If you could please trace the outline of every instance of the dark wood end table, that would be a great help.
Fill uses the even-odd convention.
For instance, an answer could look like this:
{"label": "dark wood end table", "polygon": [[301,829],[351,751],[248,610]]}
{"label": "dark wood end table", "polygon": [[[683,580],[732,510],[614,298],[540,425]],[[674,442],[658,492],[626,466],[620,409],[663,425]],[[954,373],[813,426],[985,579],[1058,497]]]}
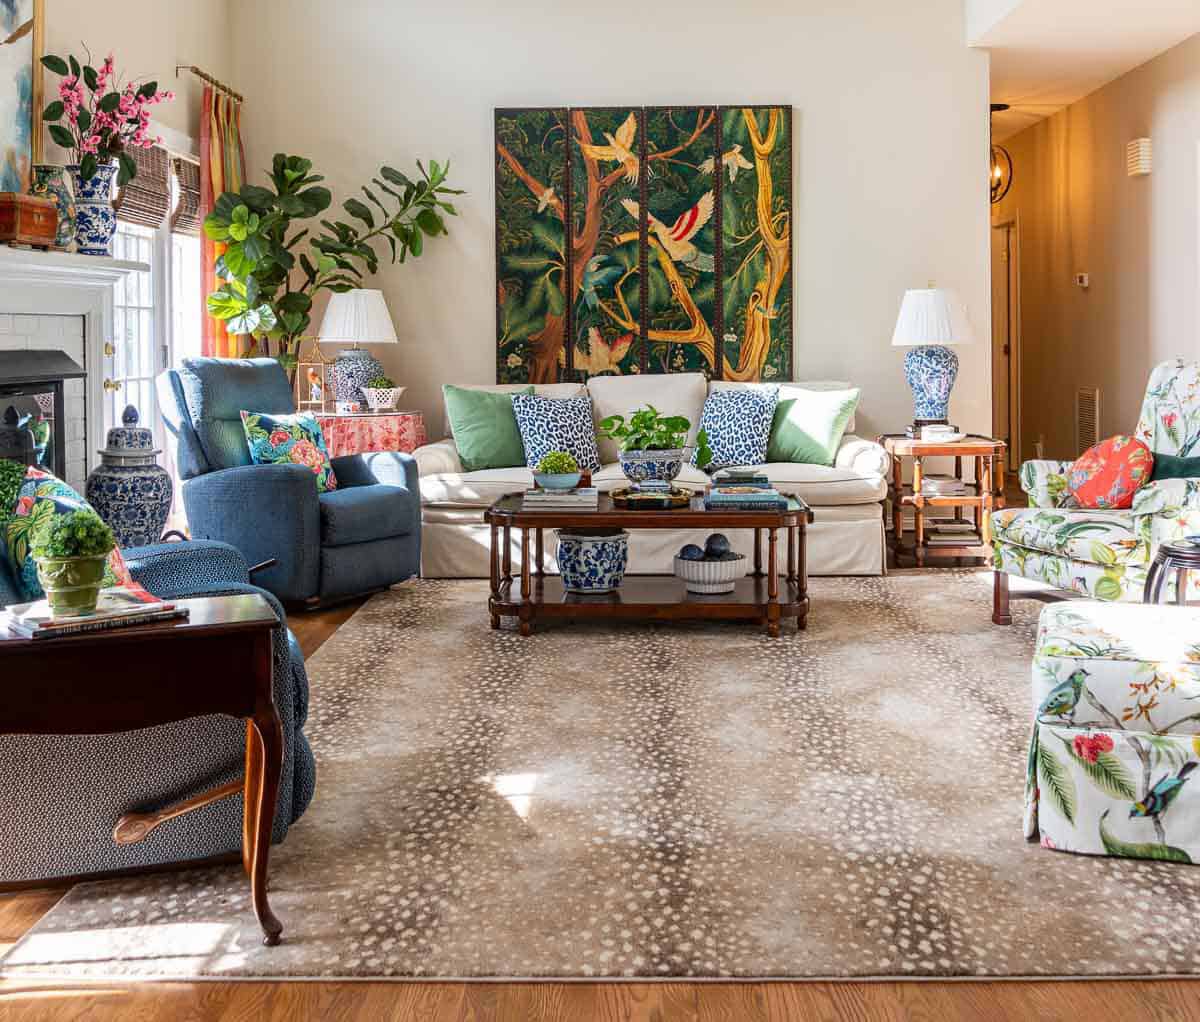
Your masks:
{"label": "dark wood end table", "polygon": [[189,611],[189,619],[47,639],[13,638],[0,626],[0,676],[8,679],[0,712],[0,734],[61,735],[95,735],[135,730],[211,714],[222,714],[247,719],[246,767],[244,780],[243,865],[251,884],[253,906],[267,945],[278,945],[283,926],[270,909],[267,896],[267,873],[270,843],[284,755],[283,728],[274,702],[272,676],[272,630],[280,624],[270,604],[257,593],[179,600]]}
{"label": "dark wood end table", "polygon": [[[892,547],[896,555],[911,553],[920,566],[931,549],[947,556],[977,556],[977,546],[990,544],[990,513],[1004,506],[1005,441],[971,434],[953,443],[923,441],[903,435],[887,434],[876,438],[889,454],[892,468],[889,489],[893,519]],[[967,493],[954,495],[934,494],[925,490],[925,459],[935,457],[954,458],[954,478],[963,481],[963,459],[974,459],[974,481],[965,485]],[[954,523],[963,524],[967,520],[961,517],[963,507],[972,509],[974,530],[962,536],[962,542],[941,544],[931,547],[927,530],[926,509],[950,507],[955,509]],[[903,512],[906,507],[914,508],[914,544],[910,551],[903,547]],[[906,458],[913,462],[912,484],[903,482],[903,466]]]}
{"label": "dark wood end table", "polygon": [[[617,509],[608,494],[601,494],[597,510],[524,508],[521,493],[499,498],[484,515],[491,531],[491,591],[489,607],[492,628],[499,628],[502,616],[517,617],[521,635],[530,636],[535,618],[683,620],[687,619],[753,620],[765,625],[770,636],[778,637],[781,618],[794,618],[799,629],[805,628],[810,604],[807,589],[806,528],[814,514],[800,498],[790,497],[787,509],[756,511],[708,511],[698,496],[689,508],[657,511]],[[581,527],[687,530],[753,529],[754,533],[754,573],[738,580],[732,593],[707,595],[688,592],[682,580],[666,575],[627,575],[614,593],[589,595],[566,592],[559,577],[544,574],[544,529]],[[511,532],[521,530],[521,558],[519,581],[514,580],[511,550]],[[787,568],[781,591],[779,565],[780,531],[785,532]],[[768,546],[766,571],[763,564],[763,534]]]}

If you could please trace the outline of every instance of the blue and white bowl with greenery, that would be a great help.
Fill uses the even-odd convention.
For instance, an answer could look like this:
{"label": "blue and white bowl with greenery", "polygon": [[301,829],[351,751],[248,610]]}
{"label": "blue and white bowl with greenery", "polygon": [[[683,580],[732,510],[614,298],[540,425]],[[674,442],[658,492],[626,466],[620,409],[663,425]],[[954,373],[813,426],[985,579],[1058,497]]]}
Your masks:
{"label": "blue and white bowl with greenery", "polygon": [[614,591],[621,585],[628,561],[628,531],[621,529],[559,529],[558,533],[557,559],[564,591],[581,594],[601,594]]}
{"label": "blue and white bowl with greenery", "polygon": [[619,465],[627,478],[634,484],[650,480],[672,482],[680,473],[686,454],[685,447],[671,450],[640,450],[618,451]]}

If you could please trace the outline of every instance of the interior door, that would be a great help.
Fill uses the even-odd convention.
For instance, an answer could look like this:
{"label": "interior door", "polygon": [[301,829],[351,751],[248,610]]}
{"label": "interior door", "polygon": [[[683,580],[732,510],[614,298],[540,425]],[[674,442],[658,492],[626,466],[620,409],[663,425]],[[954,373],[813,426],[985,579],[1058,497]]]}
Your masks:
{"label": "interior door", "polygon": [[136,225],[121,223],[114,239],[114,258],[147,263],[151,269],[126,275],[114,287],[114,340],[111,351],[105,350],[104,423],[106,430],[120,423],[125,406],[132,405],[138,410],[140,425],[157,428],[154,380],[160,369],[160,352],[164,339],[160,337],[155,311],[159,283],[154,272],[156,233],[147,228]]}

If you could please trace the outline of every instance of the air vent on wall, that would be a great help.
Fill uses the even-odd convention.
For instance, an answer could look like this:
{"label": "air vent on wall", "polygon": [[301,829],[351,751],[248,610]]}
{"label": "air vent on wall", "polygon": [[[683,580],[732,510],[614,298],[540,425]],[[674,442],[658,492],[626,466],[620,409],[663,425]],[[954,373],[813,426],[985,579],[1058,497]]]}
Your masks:
{"label": "air vent on wall", "polygon": [[1127,143],[1126,152],[1126,167],[1128,176],[1142,176],[1150,174],[1152,169],[1152,140],[1148,137],[1141,137]]}
{"label": "air vent on wall", "polygon": [[1076,393],[1075,411],[1076,453],[1081,454],[1098,443],[1100,392],[1098,388],[1079,388]]}

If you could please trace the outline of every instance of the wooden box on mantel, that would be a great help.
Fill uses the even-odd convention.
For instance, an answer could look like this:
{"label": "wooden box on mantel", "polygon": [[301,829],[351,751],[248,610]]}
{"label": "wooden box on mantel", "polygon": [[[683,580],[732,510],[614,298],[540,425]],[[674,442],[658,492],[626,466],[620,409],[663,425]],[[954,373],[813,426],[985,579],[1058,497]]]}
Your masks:
{"label": "wooden box on mantel", "polygon": [[0,242],[49,249],[55,246],[58,218],[57,208],[53,199],[11,192],[0,192]]}

